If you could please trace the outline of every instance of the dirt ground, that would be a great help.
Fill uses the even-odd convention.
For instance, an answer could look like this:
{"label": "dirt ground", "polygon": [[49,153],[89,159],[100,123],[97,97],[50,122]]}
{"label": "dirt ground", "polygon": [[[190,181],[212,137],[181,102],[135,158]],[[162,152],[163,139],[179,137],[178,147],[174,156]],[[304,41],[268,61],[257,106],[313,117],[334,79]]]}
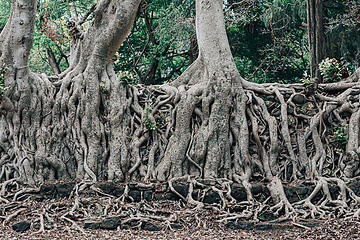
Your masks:
{"label": "dirt ground", "polygon": [[127,230],[86,230],[84,234],[67,228],[63,230],[46,230],[46,232],[40,235],[36,234],[36,230],[30,230],[20,233],[15,232],[9,227],[0,226],[0,239],[59,239],[63,240],[66,239],[127,239],[169,239],[173,240],[178,239],[320,239],[324,240],[341,239],[360,239],[360,234],[359,230],[360,222],[356,220],[333,220],[329,221],[324,221],[315,227],[307,229],[296,226],[290,222],[279,224],[271,224],[273,229],[267,230],[235,230],[227,229],[224,225],[216,224],[208,228],[202,227],[198,228],[194,226],[186,229],[176,230],[172,230],[150,231],[133,229]]}

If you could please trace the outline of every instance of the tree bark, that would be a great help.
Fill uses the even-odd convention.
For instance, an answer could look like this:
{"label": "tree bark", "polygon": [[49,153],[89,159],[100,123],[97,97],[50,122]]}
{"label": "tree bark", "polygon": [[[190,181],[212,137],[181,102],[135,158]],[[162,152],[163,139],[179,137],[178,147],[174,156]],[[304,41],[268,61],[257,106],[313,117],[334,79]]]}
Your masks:
{"label": "tree bark", "polygon": [[307,3],[308,35],[309,39],[310,67],[310,73],[311,77],[315,77],[321,80],[322,78],[318,66],[320,62],[326,58],[326,44],[324,31],[323,18],[323,0],[308,0]]}

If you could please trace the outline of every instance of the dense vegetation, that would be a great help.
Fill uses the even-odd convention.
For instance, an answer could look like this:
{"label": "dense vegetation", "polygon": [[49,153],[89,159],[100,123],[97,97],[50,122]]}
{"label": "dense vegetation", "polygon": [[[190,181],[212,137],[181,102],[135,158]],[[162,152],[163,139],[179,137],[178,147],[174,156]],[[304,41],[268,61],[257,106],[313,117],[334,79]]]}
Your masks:
{"label": "dense vegetation", "polygon": [[[223,1],[229,40],[234,59],[241,76],[251,81],[258,82],[275,82],[290,83],[299,82],[305,72],[309,70],[309,52],[306,21],[306,1],[298,0],[257,0],[237,1]],[[198,53],[196,40],[195,25],[195,6],[194,1],[186,1],[150,0],[146,9],[140,13],[131,32],[124,43],[118,51],[117,60],[114,64],[115,71],[130,72],[134,78],[134,83],[157,84],[175,80],[196,58]],[[70,36],[66,29],[65,25],[70,18],[75,18],[79,23],[96,0],[61,1],[47,0],[38,2],[38,10],[34,43],[30,59],[30,66],[33,71],[39,73],[44,72],[50,75],[63,71],[69,66],[70,48]],[[339,60],[341,66],[345,65],[352,73],[359,64],[360,41],[358,36],[357,1],[343,1],[329,0],[324,2],[324,17],[327,51],[327,57]],[[1,13],[0,20],[0,30],[4,27],[10,13],[10,0],[1,0],[0,5]],[[88,28],[93,17],[91,13],[82,24],[84,31]],[[56,64],[59,72],[55,72],[55,66]],[[53,57],[55,64],[51,63]]]}

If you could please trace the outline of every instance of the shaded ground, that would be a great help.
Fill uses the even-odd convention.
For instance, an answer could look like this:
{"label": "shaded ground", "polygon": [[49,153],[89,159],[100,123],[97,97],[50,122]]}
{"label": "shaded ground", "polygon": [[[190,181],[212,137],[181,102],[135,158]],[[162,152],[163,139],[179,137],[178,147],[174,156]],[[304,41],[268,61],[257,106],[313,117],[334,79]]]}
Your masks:
{"label": "shaded ground", "polygon": [[182,230],[165,230],[153,232],[149,231],[131,229],[133,230],[96,230],[86,231],[85,235],[72,230],[68,230],[59,231],[49,230],[41,235],[35,234],[31,229],[23,233],[18,233],[7,227],[0,227],[0,239],[86,239],[173,239],[171,240],[180,239],[320,239],[324,240],[337,239],[360,239],[359,225],[360,221],[350,221],[334,220],[323,222],[319,225],[308,230],[296,227],[289,223],[278,225],[280,229],[262,230],[229,230],[222,226],[217,226],[211,229],[197,228],[196,227]]}
{"label": "shaded ground", "polygon": [[[219,222],[219,216],[217,211],[209,208],[202,210],[192,210],[184,205],[179,201],[155,201],[146,203],[157,209],[158,213],[178,212],[178,219],[175,224],[170,225],[174,229],[169,229],[165,222],[155,221],[148,222],[141,225],[131,223],[129,229],[121,229],[124,225],[119,225],[116,230],[98,229],[92,229],[84,228],[84,222],[88,219],[95,221],[99,221],[104,218],[100,216],[97,218],[93,217],[80,219],[76,222],[85,233],[82,233],[68,222],[56,217],[54,222],[50,223],[45,222],[45,231],[41,234],[36,233],[39,229],[39,224],[34,213],[37,209],[41,209],[48,205],[50,201],[39,202],[29,201],[32,207],[15,218],[4,227],[0,225],[0,239],[92,239],[169,239],[173,240],[178,239],[320,239],[324,240],[331,239],[360,239],[360,220],[352,220],[304,221],[295,222],[295,224],[291,221],[281,223],[275,222],[267,222],[253,223],[241,221],[235,222]],[[24,220],[28,220],[32,222],[30,228],[22,232],[17,232],[12,229],[12,224]],[[64,199],[50,200],[53,204],[63,203],[64,212],[71,208],[73,201]]]}
{"label": "shaded ground", "polygon": [[[226,210],[222,209],[222,205],[218,195],[210,192],[203,199],[206,204],[199,210],[195,210],[193,206],[189,206],[166,189],[167,184],[151,185],[140,185],[136,183],[128,183],[130,191],[123,184],[119,186],[104,182],[86,188],[78,193],[76,182],[45,183],[40,186],[19,187],[15,184],[2,185],[2,189],[7,193],[5,198],[0,198],[0,239],[172,239],[316,239],[360,239],[360,221],[355,219],[345,220],[334,220],[334,215],[328,216],[329,220],[303,220],[276,222],[273,215],[264,210],[259,218],[266,221],[256,222],[252,221],[241,221],[237,218],[233,218],[227,213],[246,212],[246,208],[240,203]],[[185,196],[187,191],[186,184],[179,183],[173,186]],[[303,187],[297,187],[292,190],[288,188],[288,195],[294,190],[297,195],[306,194]],[[239,200],[244,189],[233,187],[233,194]],[[20,224],[23,228],[20,232],[14,231],[14,227]],[[266,194],[260,186],[258,192],[262,195]],[[358,191],[358,187],[353,186],[354,190]],[[200,191],[193,195],[200,195]]]}

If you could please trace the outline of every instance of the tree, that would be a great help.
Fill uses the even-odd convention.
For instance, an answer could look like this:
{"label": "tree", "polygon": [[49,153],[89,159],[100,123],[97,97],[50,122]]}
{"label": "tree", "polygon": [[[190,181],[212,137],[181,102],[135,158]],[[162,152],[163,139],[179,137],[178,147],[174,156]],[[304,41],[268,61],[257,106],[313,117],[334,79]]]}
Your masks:
{"label": "tree", "polygon": [[326,46],[324,30],[323,17],[323,0],[307,0],[307,16],[308,22],[307,24],[309,37],[310,55],[310,75],[319,79],[320,81],[321,77],[320,72],[318,68],[319,63],[326,58]]}
{"label": "tree", "polygon": [[[325,216],[339,207],[344,209],[337,214],[359,214],[355,206],[359,199],[342,179],[356,177],[360,173],[358,161],[360,109],[357,82],[343,82],[317,85],[304,78],[304,84],[287,85],[273,84],[258,84],[245,81],[238,72],[231,53],[226,33],[222,0],[196,0],[196,25],[199,56],[185,72],[172,83],[156,86],[130,85],[131,76],[124,74],[116,76],[112,67],[115,53],[129,32],[139,9],[147,6],[141,1],[100,0],[94,8],[94,18],[89,29],[84,33],[73,19],[67,23],[72,39],[70,67],[58,76],[53,84],[45,74],[38,75],[29,71],[28,58],[33,39],[36,0],[24,2],[16,0],[12,4],[11,16],[0,36],[0,63],[6,73],[4,79],[6,89],[1,99],[1,111],[0,126],[2,170],[0,179],[17,181],[30,184],[47,180],[77,178],[94,182],[100,179],[115,181],[147,180],[152,179],[174,181],[180,179],[190,179],[190,186],[201,185],[195,178],[216,179],[224,184],[233,181],[240,183],[245,187],[250,211],[236,214],[234,218],[257,218],[259,211],[263,211],[266,201],[258,205],[252,193],[250,181],[265,179],[272,198],[271,211],[276,215],[283,214],[287,217]],[[304,179],[317,183],[314,189],[307,199],[291,204],[284,193],[283,182]],[[338,200],[333,200],[328,187],[328,181],[337,184],[341,190]],[[312,200],[322,190],[324,197],[319,205],[315,205]],[[193,200],[191,193],[185,200],[200,207],[199,202]],[[230,203],[223,197],[224,206]],[[227,197],[231,200],[229,187]]]}

